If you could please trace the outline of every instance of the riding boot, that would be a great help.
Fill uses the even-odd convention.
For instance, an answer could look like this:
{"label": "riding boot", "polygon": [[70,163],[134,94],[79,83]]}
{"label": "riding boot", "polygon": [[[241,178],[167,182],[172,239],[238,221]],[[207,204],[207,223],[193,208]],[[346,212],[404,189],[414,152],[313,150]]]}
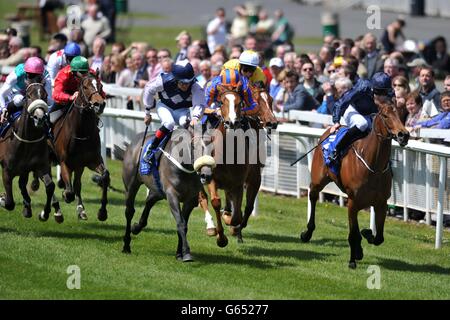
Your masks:
{"label": "riding boot", "polygon": [[352,143],[360,138],[364,137],[366,134],[366,132],[360,130],[355,126],[353,126],[346,132],[344,136],[338,143],[335,147],[335,149],[330,155],[329,159],[332,161],[336,161],[340,155],[340,153],[347,149]]}
{"label": "riding boot", "polygon": [[155,136],[152,142],[152,143],[143,157],[144,161],[152,165],[154,159],[154,155],[156,152],[156,150],[161,142],[164,138],[164,137],[171,131],[163,126],[161,128],[156,131]]}

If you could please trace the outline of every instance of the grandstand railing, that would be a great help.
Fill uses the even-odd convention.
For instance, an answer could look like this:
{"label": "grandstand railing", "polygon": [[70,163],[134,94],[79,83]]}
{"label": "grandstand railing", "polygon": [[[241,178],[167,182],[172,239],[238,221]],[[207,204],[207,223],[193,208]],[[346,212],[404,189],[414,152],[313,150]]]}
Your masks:
{"label": "grandstand railing", "polygon": [[[404,220],[408,221],[408,210],[414,209],[425,212],[427,224],[431,224],[432,220],[436,220],[436,249],[442,246],[443,214],[450,214],[450,204],[449,193],[447,185],[450,177],[450,147],[411,140],[405,148],[402,148],[393,140],[392,162],[393,178],[391,197],[387,203],[403,208]],[[315,146],[324,129],[303,126],[293,123],[284,123],[279,126],[267,148],[268,152],[268,159],[263,172],[261,189],[278,194],[291,195],[300,197],[301,192],[308,189],[310,181],[310,172],[312,157],[312,152],[295,166],[289,166],[292,162]],[[112,85],[104,85],[105,92],[112,97],[107,100],[107,106],[102,117],[103,125],[101,129],[103,144],[103,154],[106,155],[106,149],[113,150],[115,144],[121,146],[130,141],[137,132],[144,131],[145,127],[143,121],[144,111],[126,110],[126,103],[129,96],[140,97],[143,89],[122,88]],[[287,115],[291,119],[319,123],[330,123],[330,117],[309,112],[296,112]],[[428,138],[450,138],[447,130],[420,130],[420,136],[424,135]],[[331,183],[322,192],[339,196],[340,204],[344,205],[345,194],[341,192],[335,184]],[[152,114],[153,120],[149,130],[154,131],[158,128],[159,120],[156,114]],[[110,156],[114,158],[113,151]]]}

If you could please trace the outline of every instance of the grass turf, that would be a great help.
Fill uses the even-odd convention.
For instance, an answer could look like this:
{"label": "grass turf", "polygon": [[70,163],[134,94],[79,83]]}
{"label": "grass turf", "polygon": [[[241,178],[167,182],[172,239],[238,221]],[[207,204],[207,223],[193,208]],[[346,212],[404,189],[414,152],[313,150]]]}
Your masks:
{"label": "grass turf", "polygon": [[[386,224],[385,243],[378,248],[363,242],[365,256],[356,270],[348,269],[347,219],[345,209],[329,204],[318,204],[317,229],[310,243],[304,244],[299,241],[299,231],[304,229],[306,222],[306,200],[260,193],[260,215],[250,218],[249,225],[243,232],[244,244],[237,244],[236,239],[228,235],[230,244],[223,249],[216,246],[215,239],[206,236],[202,213],[198,208],[193,211],[189,225],[188,238],[195,261],[191,263],[182,263],[175,260],[177,239],[174,220],[165,202],[159,202],[152,211],[147,228],[139,236],[132,236],[132,255],[121,254],[124,226],[124,194],[110,190],[109,219],[102,223],[96,220],[96,211],[99,206],[100,189],[90,181],[91,173],[86,170],[83,181],[83,193],[89,220],[80,222],[76,217],[74,204],[61,204],[66,221],[59,226],[51,218],[46,223],[38,222],[37,215],[43,206],[43,187],[32,196],[34,213],[31,219],[22,218],[20,193],[15,189],[17,207],[12,213],[0,208],[0,299],[450,299],[449,232],[444,232],[444,247],[440,250],[434,250],[434,229],[427,226],[388,219]],[[369,265],[377,265],[381,271],[381,290],[369,290],[367,286]],[[81,290],[69,290],[66,284],[70,276],[67,271],[73,264],[80,268]],[[121,162],[109,160],[108,164],[112,175],[112,186],[123,191],[121,179]],[[146,192],[142,187],[137,199],[135,221],[139,218]],[[361,212],[360,227],[369,225],[368,214]],[[56,190],[59,198],[62,191]]]}

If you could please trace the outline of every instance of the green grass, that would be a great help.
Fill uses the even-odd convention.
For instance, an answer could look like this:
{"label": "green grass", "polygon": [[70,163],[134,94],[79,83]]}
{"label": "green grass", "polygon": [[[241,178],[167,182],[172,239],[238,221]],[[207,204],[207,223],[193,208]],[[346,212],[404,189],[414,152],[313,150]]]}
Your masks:
{"label": "green grass", "polygon": [[[385,243],[378,248],[363,242],[365,256],[356,270],[348,269],[347,221],[345,209],[327,204],[318,204],[317,229],[310,243],[302,244],[297,237],[306,224],[306,200],[286,197],[276,197],[262,193],[260,197],[260,214],[250,219],[248,227],[243,232],[244,244],[237,245],[235,238],[229,236],[229,245],[225,248],[216,247],[214,238],[206,237],[202,211],[195,209],[190,217],[188,238],[195,261],[191,263],[182,263],[175,260],[177,239],[174,220],[164,200],[158,203],[151,214],[148,227],[138,236],[132,236],[132,255],[121,254],[125,219],[122,193],[110,191],[109,218],[104,224],[96,220],[100,191],[90,180],[91,173],[87,171],[84,176],[83,191],[89,221],[77,222],[74,204],[62,204],[66,221],[60,226],[51,219],[44,223],[38,221],[37,216],[43,205],[43,187],[33,197],[34,216],[30,219],[22,218],[20,193],[15,189],[17,208],[12,213],[0,208],[0,299],[450,299],[449,232],[444,233],[445,240],[443,250],[434,250],[434,229],[427,226],[388,219],[386,224]],[[381,290],[368,290],[365,284],[369,276],[366,270],[372,264],[381,268]],[[79,265],[81,273],[81,290],[69,290],[66,286],[69,265]],[[120,162],[109,161],[113,187],[122,190]],[[136,222],[144,205],[145,192],[143,187],[138,196],[135,218]],[[367,226],[369,222],[367,213],[360,213],[360,226]]]}

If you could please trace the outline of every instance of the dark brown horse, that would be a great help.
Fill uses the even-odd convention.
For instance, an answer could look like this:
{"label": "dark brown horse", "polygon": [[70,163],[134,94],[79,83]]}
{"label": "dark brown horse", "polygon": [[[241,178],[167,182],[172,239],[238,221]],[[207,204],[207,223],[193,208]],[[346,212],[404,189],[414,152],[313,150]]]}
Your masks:
{"label": "dark brown horse", "polygon": [[[34,83],[27,83],[25,102],[21,115],[12,125],[8,130],[4,138],[0,139],[0,160],[3,170],[3,182],[6,193],[5,197],[0,197],[0,204],[8,210],[13,210],[15,206],[12,189],[13,178],[19,175],[19,186],[23,199],[24,208],[23,215],[28,218],[32,216],[31,199],[26,188],[29,173],[33,171],[42,179],[45,184],[47,197],[45,206],[39,218],[47,220],[51,209],[51,201],[54,193],[55,185],[51,178],[50,165],[48,160],[49,156],[47,145],[48,119],[47,93],[42,83],[38,82]],[[54,200],[55,214],[55,218],[57,222],[61,222],[61,216],[59,204]]]}
{"label": "dark brown horse", "polygon": [[[217,226],[217,243],[219,247],[225,247],[228,243],[228,239],[224,234],[224,230],[221,219],[221,200],[218,193],[218,189],[225,190],[226,200],[232,209],[232,214],[229,222],[232,227],[232,232],[238,237],[238,242],[242,242],[242,229],[246,227],[250,215],[253,210],[255,201],[261,182],[261,166],[258,157],[259,123],[249,120],[241,115],[242,101],[237,89],[233,90],[222,86],[218,86],[218,99],[221,105],[221,121],[215,132],[214,141],[214,157],[218,166],[213,170],[213,178],[208,187],[212,205],[216,214]],[[244,186],[246,186],[246,205],[243,217],[241,208],[243,199]],[[207,203],[205,194],[200,194],[202,208],[207,211]],[[245,136],[251,136],[253,131],[253,143],[246,141]],[[257,152],[251,154],[251,150]],[[231,141],[239,142],[235,144]]]}
{"label": "dark brown horse", "polygon": [[[301,240],[306,243],[311,239],[315,226],[315,207],[321,190],[332,181],[344,192],[348,195],[348,209],[350,257],[349,268],[356,268],[356,260],[363,259],[363,250],[361,246],[362,234],[370,244],[379,245],[384,241],[383,235],[385,219],[387,211],[387,201],[390,196],[392,179],[392,173],[390,165],[391,147],[391,140],[395,139],[402,146],[406,145],[410,135],[398,117],[393,102],[386,100],[376,100],[379,110],[374,118],[371,132],[364,138],[354,143],[342,160],[339,176],[334,175],[324,163],[322,150],[318,147],[314,153],[311,172],[311,181],[309,193],[308,212],[309,220],[307,226],[307,230],[301,233]],[[360,210],[371,206],[375,208],[376,235],[374,236],[371,229],[359,230],[357,215]],[[321,140],[328,135],[328,130],[322,135]]]}
{"label": "dark brown horse", "polygon": [[[98,126],[99,114],[102,111],[105,104],[101,83],[96,76],[88,73],[86,76],[76,75],[80,77],[79,94],[77,98],[70,106],[64,115],[59,118],[54,124],[52,132],[54,137],[54,150],[58,161],[61,167],[61,176],[65,186],[63,193],[64,200],[68,203],[72,202],[76,196],[78,200],[77,209],[78,217],[84,221],[87,217],[81,196],[81,179],[85,166],[101,175],[102,192],[101,205],[97,216],[100,221],[105,221],[107,218],[107,191],[110,181],[109,173],[104,164],[101,154],[101,145]],[[73,187],[72,184],[72,173],[74,173]]]}
{"label": "dark brown horse", "polygon": [[[192,133],[188,130],[178,129],[173,132],[171,139],[164,148],[164,153],[161,157],[158,172],[160,179],[155,179],[153,174],[141,175],[139,171],[139,159],[143,152],[141,148],[144,135],[140,134],[130,144],[124,154],[122,177],[126,192],[125,198],[126,202],[126,228],[124,238],[123,253],[131,253],[131,233],[137,235],[146,226],[150,211],[154,204],[162,199],[167,198],[172,214],[176,220],[178,239],[176,258],[184,262],[193,261],[187,239],[188,221],[192,211],[198,203],[198,194],[204,184],[210,181],[212,174],[212,170],[215,165],[213,157],[201,156],[194,162],[192,149],[194,145]],[[138,223],[131,225],[135,210],[134,205],[136,194],[143,183],[149,190],[144,209]],[[183,161],[179,160],[180,150],[183,150]],[[147,137],[147,141],[152,137]],[[185,158],[186,154],[190,155]]]}

